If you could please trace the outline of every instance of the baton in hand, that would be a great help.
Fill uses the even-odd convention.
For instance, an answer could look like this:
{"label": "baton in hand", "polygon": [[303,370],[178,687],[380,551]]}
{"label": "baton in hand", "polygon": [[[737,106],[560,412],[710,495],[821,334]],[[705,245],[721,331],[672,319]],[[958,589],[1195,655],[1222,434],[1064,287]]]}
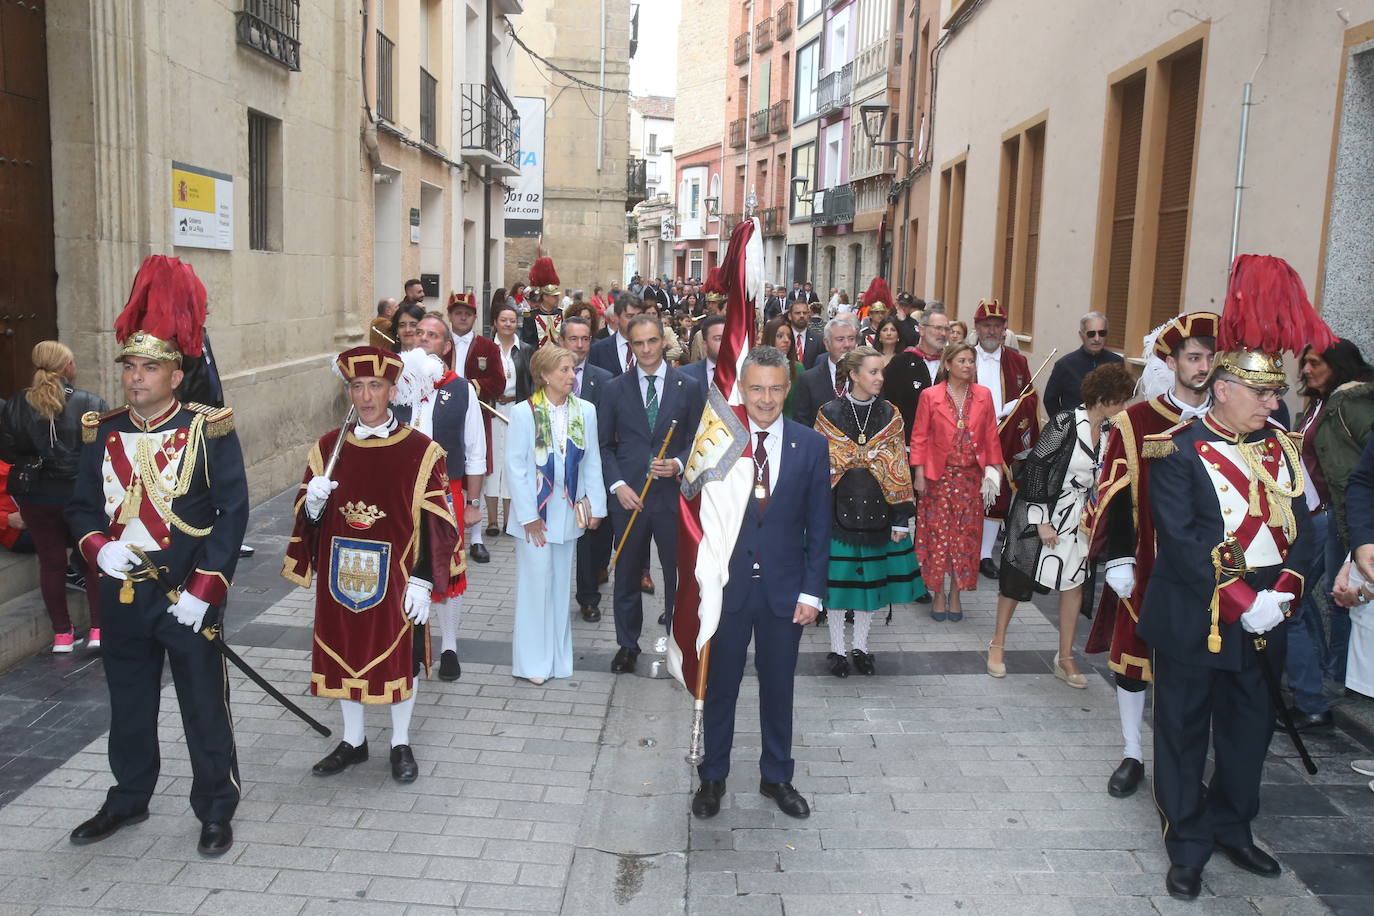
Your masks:
{"label": "baton in hand", "polygon": [[[623,548],[630,531],[641,510],[636,508],[630,518],[612,557],[610,565],[614,567]],[[679,420],[674,419],[671,423],[655,459],[662,460]],[[639,494],[639,500],[642,505],[654,477],[651,469]]]}

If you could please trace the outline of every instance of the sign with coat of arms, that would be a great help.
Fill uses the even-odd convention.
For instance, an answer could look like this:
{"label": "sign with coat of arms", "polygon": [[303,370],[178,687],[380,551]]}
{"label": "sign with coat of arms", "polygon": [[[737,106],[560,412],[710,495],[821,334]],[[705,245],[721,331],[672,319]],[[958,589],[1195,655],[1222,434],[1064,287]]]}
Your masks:
{"label": "sign with coat of arms", "polygon": [[341,605],[355,612],[365,611],[379,604],[387,594],[392,544],[381,541],[334,537],[331,545],[328,579],[331,595]]}

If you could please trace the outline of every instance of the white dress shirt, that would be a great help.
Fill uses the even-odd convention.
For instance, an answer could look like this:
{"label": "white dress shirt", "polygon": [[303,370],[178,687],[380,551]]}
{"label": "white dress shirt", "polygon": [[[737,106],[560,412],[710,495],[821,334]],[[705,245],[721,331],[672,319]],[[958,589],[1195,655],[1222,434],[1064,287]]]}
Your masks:
{"label": "white dress shirt", "polygon": [[630,352],[628,339],[620,334],[618,330],[612,333],[611,338],[614,342],[616,353],[622,372],[629,371],[629,358]]}
{"label": "white dress shirt", "polygon": [[1001,369],[1001,358],[1004,348],[999,346],[997,350],[990,353],[980,345],[975,348],[977,352],[977,383],[989,389],[993,399],[994,412],[1000,419],[1004,402],[1004,396]]}
{"label": "white dress shirt", "polygon": [[[661,409],[666,383],[667,361],[663,359],[653,374],[656,379],[655,389]],[[650,373],[646,373],[643,368],[637,365],[635,371],[638,379],[641,404],[647,404],[648,384],[647,378]],[[613,493],[621,486],[627,486],[626,480],[620,479],[610,484],[608,492]],[[675,458],[668,458],[677,464],[679,474],[683,470],[681,461]]]}
{"label": "white dress shirt", "polygon": [[466,364],[467,356],[475,335],[474,329],[461,336],[453,333],[454,349],[454,367],[459,375],[466,378]]}
{"label": "white dress shirt", "polygon": [[[771,496],[777,485],[784,456],[783,439],[784,420],[781,415],[768,427],[761,427],[750,418],[748,422],[751,448],[758,446],[760,431],[765,434],[763,444],[768,466],[768,489]],[[818,597],[804,593],[799,593],[796,603],[805,604],[819,611],[822,607],[822,602]]]}
{"label": "white dress shirt", "polygon": [[[464,420],[464,474],[480,476],[486,474],[486,444],[485,433],[475,391],[469,386],[468,404]],[[427,436],[433,437],[433,414],[439,391],[435,390],[425,395],[414,411],[412,426]],[[450,466],[451,476],[454,469]]]}

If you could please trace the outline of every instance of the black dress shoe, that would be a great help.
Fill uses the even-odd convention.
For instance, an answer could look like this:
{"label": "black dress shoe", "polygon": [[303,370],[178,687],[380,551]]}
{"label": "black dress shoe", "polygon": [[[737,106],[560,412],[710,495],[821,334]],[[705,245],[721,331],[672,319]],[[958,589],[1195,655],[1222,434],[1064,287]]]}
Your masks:
{"label": "black dress shoe", "polygon": [[453,650],[446,650],[441,652],[439,668],[439,679],[447,681],[453,681],[459,679],[461,675],[461,666],[457,653]]}
{"label": "black dress shoe", "polygon": [[634,672],[639,651],[625,647],[621,647],[614,658],[610,667],[612,672],[617,673],[629,673]]}
{"label": "black dress shoe", "polygon": [[858,649],[854,649],[851,653],[854,668],[862,674],[866,676],[873,676],[876,672],[874,655]]}
{"label": "black dress shoe", "polygon": [[233,831],[229,821],[214,821],[203,824],[197,849],[200,854],[206,856],[220,856],[229,850],[233,844]]}
{"label": "black dress shoe", "polygon": [[364,762],[368,759],[368,748],[366,738],[363,743],[356,747],[343,740],[333,751],[314,765],[312,769],[313,774],[319,776],[331,776],[342,772],[350,766]]}
{"label": "black dress shoe", "polygon": [[914,599],[916,604],[928,605],[933,602],[933,596],[928,592]]}
{"label": "black dress shoe", "polygon": [[70,842],[75,845],[85,845],[102,840],[112,835],[124,826],[140,823],[147,820],[149,815],[147,810],[131,814],[115,814],[107,812],[103,807],[96,815],[76,827],[70,835]]}
{"label": "black dress shoe", "polygon": [[832,652],[827,654],[828,671],[838,678],[847,678],[850,672],[850,668],[848,660],[846,657],[837,653]]}
{"label": "black dress shoe", "polygon": [[483,564],[490,562],[490,556],[489,552],[484,544],[478,543],[470,546],[469,551],[469,555],[475,562]]}
{"label": "black dress shoe", "polygon": [[725,780],[702,780],[697,791],[694,795],[691,805],[692,814],[696,817],[704,819],[713,817],[719,812],[721,799],[724,793],[726,785]]}
{"label": "black dress shoe", "polygon": [[659,615],[657,622],[659,626],[666,626],[668,621],[666,611]]}
{"label": "black dress shoe", "polygon": [[1201,886],[1201,869],[1182,865],[1171,865],[1166,876],[1166,887],[1171,897],[1183,900],[1193,900],[1199,895]]}
{"label": "black dress shoe", "polygon": [[[1331,728],[1334,724],[1332,714],[1329,709],[1318,714],[1309,714],[1302,711],[1295,706],[1291,706],[1288,710],[1297,731],[1301,732],[1310,730]],[[1287,729],[1280,714],[1275,716],[1275,728],[1281,731]]]}
{"label": "black dress shoe", "polygon": [[1117,798],[1123,798],[1128,797],[1135,793],[1143,776],[1144,770],[1143,762],[1127,756],[1109,778],[1108,789],[1110,795]]}
{"label": "black dress shoe", "polygon": [[991,558],[985,558],[980,561],[979,568],[980,573],[986,578],[994,580],[998,579],[999,573],[998,567]]}
{"label": "black dress shoe", "polygon": [[601,621],[601,612],[597,606],[582,606],[579,610],[584,621],[595,623]]}
{"label": "black dress shoe", "polygon": [[1278,862],[1270,855],[1253,844],[1243,847],[1233,847],[1218,843],[1216,845],[1234,865],[1242,869],[1261,876],[1272,877],[1280,874],[1281,868]]}
{"label": "black dress shoe", "polygon": [[391,748],[390,759],[391,772],[394,780],[400,783],[412,783],[418,778],[418,766],[409,745],[399,745]]}
{"label": "black dress shoe", "polygon": [[761,794],[774,800],[780,810],[788,816],[801,819],[809,817],[809,805],[801,794],[789,783],[772,783],[761,780],[759,790]]}
{"label": "black dress shoe", "polygon": [[490,537],[498,537],[501,533],[501,529],[498,527],[492,526],[485,529],[485,536]]}

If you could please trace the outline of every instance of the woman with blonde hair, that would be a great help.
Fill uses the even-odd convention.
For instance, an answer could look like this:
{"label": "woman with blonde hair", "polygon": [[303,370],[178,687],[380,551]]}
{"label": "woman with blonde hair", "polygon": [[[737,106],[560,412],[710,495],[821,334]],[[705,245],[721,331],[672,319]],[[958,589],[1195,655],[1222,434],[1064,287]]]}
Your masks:
{"label": "woman with blonde hair", "polygon": [[[69,547],[75,546],[63,513],[73,494],[82,442],[81,416],[88,412],[105,413],[109,406],[94,394],[71,386],[76,374],[73,352],[59,341],[41,341],[33,347],[32,360],[35,369],[32,385],[8,401],[0,415],[0,459],[13,465],[8,486],[33,541],[39,559],[40,589],[54,632],[53,653],[70,653],[78,642],[69,613],[65,589]],[[97,575],[85,569],[79,550],[71,555],[79,573],[84,573],[90,614],[89,648],[100,648],[100,622]]]}
{"label": "woman with blonde hair", "polygon": [[511,674],[540,686],[547,678],[570,677],[573,663],[569,604],[576,542],[585,529],[598,527],[607,514],[607,492],[602,475],[596,411],[592,404],[573,395],[576,358],[571,351],[551,343],[536,350],[529,364],[536,391],[528,400],[518,403],[511,413],[504,459],[512,500],[506,532],[514,537],[517,570]]}

